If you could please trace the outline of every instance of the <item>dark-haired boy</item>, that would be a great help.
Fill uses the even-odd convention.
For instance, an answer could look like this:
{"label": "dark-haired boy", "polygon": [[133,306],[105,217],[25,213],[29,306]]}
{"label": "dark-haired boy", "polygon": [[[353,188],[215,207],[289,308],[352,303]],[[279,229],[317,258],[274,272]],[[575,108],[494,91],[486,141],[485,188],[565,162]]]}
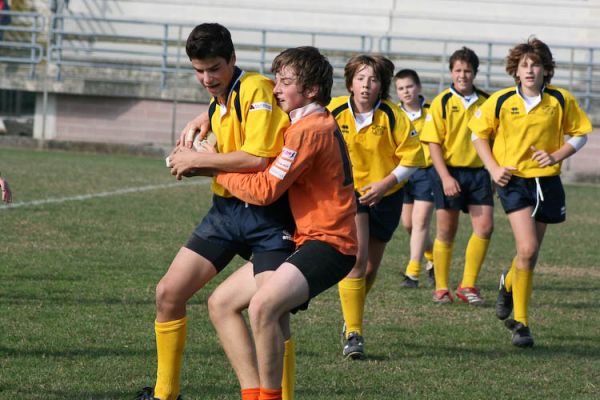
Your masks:
{"label": "dark-haired boy", "polygon": [[473,305],[482,305],[484,301],[475,285],[486,254],[493,228],[493,201],[490,174],[484,169],[472,143],[471,132],[467,125],[479,106],[487,99],[488,95],[473,85],[479,66],[479,59],[473,50],[463,47],[452,54],[449,65],[453,84],[437,96],[432,102],[420,138],[422,142],[428,142],[434,168],[430,170],[436,210],[436,237],[433,248],[433,253],[436,288],[432,301],[437,304],[446,304],[452,302],[453,298],[449,289],[448,278],[454,240],[457,232],[460,211],[469,212],[473,229],[466,251],[463,277],[456,290],[457,297],[464,302]]}
{"label": "dark-haired boy", "polygon": [[[212,185],[213,205],[185,245],[181,248],[156,288],[157,315],[155,325],[158,361],[156,384],[154,388],[145,388],[138,394],[138,399],[175,400],[179,394],[181,362],[186,338],[186,304],[189,299],[228,264],[236,254],[248,259],[252,256],[252,262],[257,271],[267,271],[278,267],[295,248],[291,235],[293,224],[286,197],[267,207],[250,205],[234,197],[214,179]],[[280,153],[283,145],[283,132],[289,124],[288,116],[275,105],[272,81],[260,74],[244,72],[236,66],[235,52],[229,31],[219,24],[207,23],[196,26],[187,39],[186,50],[199,83],[213,96],[209,108],[212,129],[217,137],[218,153],[202,153],[190,151],[175,151],[169,158],[172,173],[179,179],[195,171],[255,171],[264,169],[270,159]],[[255,360],[249,354],[241,363],[239,370],[250,370]]]}

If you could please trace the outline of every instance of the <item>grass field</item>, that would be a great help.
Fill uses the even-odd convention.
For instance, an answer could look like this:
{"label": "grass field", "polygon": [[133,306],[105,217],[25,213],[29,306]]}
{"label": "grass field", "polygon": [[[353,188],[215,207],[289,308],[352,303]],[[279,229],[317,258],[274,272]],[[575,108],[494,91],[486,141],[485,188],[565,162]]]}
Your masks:
{"label": "grass field", "polygon": [[[173,257],[210,205],[209,181],[198,178],[193,183],[147,188],[153,185],[167,185],[174,182],[161,159],[9,149],[0,149],[0,170],[11,184],[15,208],[0,207],[0,399],[128,399],[138,390],[154,383],[156,357],[153,332],[154,288]],[[292,320],[297,343],[297,399],[516,399],[600,399],[600,245],[600,188],[567,185],[568,221],[549,228],[535,275],[530,320],[536,348],[524,351],[510,345],[510,334],[495,317],[492,306],[496,296],[498,275],[512,258],[514,245],[506,219],[498,206],[496,228],[480,280],[483,295],[488,299],[488,305],[477,309],[460,303],[444,307],[433,306],[429,287],[404,292],[398,288],[408,255],[407,235],[398,229],[385,255],[378,281],[368,299],[365,322],[366,362],[342,361],[340,340],[341,316],[336,290],[328,290]],[[223,276],[195,295],[188,309],[190,320],[182,383],[184,399],[238,399],[238,384],[206,316],[206,297]],[[468,218],[462,218],[451,274],[452,285],[458,284],[466,240],[470,232]],[[226,272],[242,264],[237,258]]]}

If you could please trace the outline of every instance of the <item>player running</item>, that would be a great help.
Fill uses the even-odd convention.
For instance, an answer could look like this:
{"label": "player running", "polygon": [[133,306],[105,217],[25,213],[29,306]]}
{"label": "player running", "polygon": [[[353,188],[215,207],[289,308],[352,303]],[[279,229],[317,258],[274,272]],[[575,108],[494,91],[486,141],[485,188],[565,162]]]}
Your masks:
{"label": "player running", "polygon": [[389,100],[389,91],[394,69],[393,63],[384,56],[359,55],[350,59],[344,68],[346,87],[351,95],[334,98],[328,106],[337,121],[348,147],[354,175],[354,187],[358,205],[356,220],[359,246],[356,263],[351,272],[338,285],[341,305],[344,318],[343,357],[358,359],[364,358],[363,318],[366,295],[373,285],[386,247],[399,223],[402,206],[403,193],[402,188],[410,175],[425,164],[423,153],[417,134],[405,113],[395,104]]}
{"label": "player running", "polygon": [[[516,86],[498,91],[483,104],[469,123],[469,127],[474,133],[474,145],[497,186],[497,192],[510,223],[516,244],[516,254],[508,271],[502,274],[496,308],[496,314],[512,332],[512,344],[521,347],[532,347],[534,343],[529,326],[528,307],[533,285],[533,273],[547,225],[566,221],[565,195],[560,177],[562,161],[571,156],[583,147],[592,128],[590,120],[581,109],[572,94],[565,89],[550,85],[554,72],[555,65],[551,51],[545,43],[532,36],[526,43],[521,43],[510,50],[506,60],[506,70],[515,80]],[[564,142],[564,135],[572,136],[568,141]],[[514,308],[514,318],[507,320]],[[493,149],[489,143],[493,139]]]}

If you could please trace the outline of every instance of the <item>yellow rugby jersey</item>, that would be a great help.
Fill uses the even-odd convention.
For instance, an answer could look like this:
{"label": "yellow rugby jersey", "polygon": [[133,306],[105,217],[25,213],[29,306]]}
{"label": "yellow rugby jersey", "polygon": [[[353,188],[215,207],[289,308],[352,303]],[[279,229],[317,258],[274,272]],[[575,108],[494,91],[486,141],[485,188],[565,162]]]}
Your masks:
{"label": "yellow rugby jersey", "polygon": [[471,141],[471,131],[467,126],[469,121],[479,106],[490,96],[486,93],[476,88],[478,99],[466,109],[463,101],[464,97],[457,93],[452,88],[448,88],[433,99],[420,135],[421,142],[440,143],[446,165],[454,167],[461,167],[478,168],[484,165],[479,158]]}
{"label": "yellow rugby jersey", "polygon": [[[430,104],[426,102],[424,98],[420,95],[421,101],[421,106],[420,115],[413,119],[411,119],[411,113],[402,107],[402,103],[398,104],[401,108],[407,115],[411,121],[416,131],[419,135],[419,139],[427,115],[429,111]],[[424,155],[425,161],[425,167],[430,167],[432,164],[428,143],[422,142],[422,147]]]}
{"label": "yellow rugby jersey", "polygon": [[[328,107],[335,118],[346,142],[352,165],[355,191],[365,194],[359,190],[364,186],[380,181],[389,175],[393,169],[399,165],[422,168],[425,162],[418,136],[406,114],[395,104],[387,100],[382,101],[375,107],[372,123],[357,131],[349,96],[341,96],[332,99]],[[407,182],[403,181],[397,184],[384,195],[387,196],[399,190]]]}
{"label": "yellow rugby jersey", "polygon": [[552,85],[547,85],[542,89],[541,102],[528,112],[525,108],[525,103],[515,87],[503,89],[491,96],[479,109],[469,123],[469,127],[478,137],[486,140],[493,139],[493,155],[498,164],[502,166],[512,166],[518,169],[512,174],[525,178],[552,176],[560,174],[561,167],[560,163],[544,168],[540,168],[537,161],[531,160],[533,152],[531,146],[551,153],[559,149],[564,143],[564,135],[579,136],[591,132],[592,126],[588,117],[580,107],[572,94],[566,90]]}
{"label": "yellow rugby jersey", "polygon": [[[236,67],[235,68],[226,105],[220,105],[214,97],[209,106],[209,113],[212,129],[216,136],[218,150],[221,154],[240,150],[256,156],[268,158],[276,157],[281,151],[283,146],[283,132],[289,125],[289,116],[277,106],[273,93],[273,82],[262,74],[245,72]],[[213,179],[211,188],[214,193],[223,197],[232,197],[230,193]]]}

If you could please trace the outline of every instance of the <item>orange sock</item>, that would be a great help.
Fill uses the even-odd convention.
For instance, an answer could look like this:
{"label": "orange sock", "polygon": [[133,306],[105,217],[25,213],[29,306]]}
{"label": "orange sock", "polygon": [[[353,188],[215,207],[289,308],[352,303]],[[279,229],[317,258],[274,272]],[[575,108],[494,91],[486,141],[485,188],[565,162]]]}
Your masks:
{"label": "orange sock", "polygon": [[260,389],[258,388],[244,388],[246,389],[241,389],[241,392],[242,400],[259,400]]}
{"label": "orange sock", "polygon": [[281,400],[282,398],[282,390],[281,388],[275,389],[270,389],[260,387],[260,393],[259,400]]}

